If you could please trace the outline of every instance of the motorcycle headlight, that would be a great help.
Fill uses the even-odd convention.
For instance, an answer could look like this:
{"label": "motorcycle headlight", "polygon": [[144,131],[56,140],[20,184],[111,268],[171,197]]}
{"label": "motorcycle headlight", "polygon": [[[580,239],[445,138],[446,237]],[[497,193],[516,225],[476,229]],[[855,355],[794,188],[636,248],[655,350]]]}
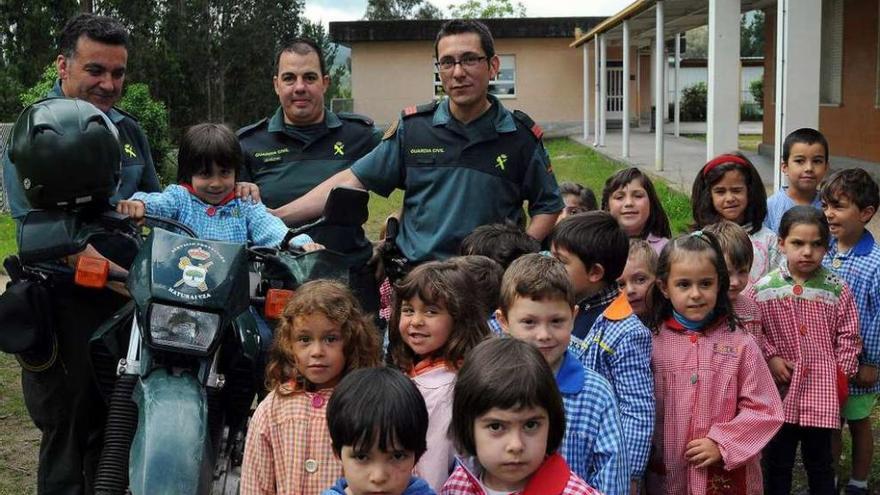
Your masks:
{"label": "motorcycle headlight", "polygon": [[150,313],[149,329],[151,340],[154,345],[175,348],[203,353],[207,351],[219,329],[220,315],[178,307],[159,304],[153,304]]}

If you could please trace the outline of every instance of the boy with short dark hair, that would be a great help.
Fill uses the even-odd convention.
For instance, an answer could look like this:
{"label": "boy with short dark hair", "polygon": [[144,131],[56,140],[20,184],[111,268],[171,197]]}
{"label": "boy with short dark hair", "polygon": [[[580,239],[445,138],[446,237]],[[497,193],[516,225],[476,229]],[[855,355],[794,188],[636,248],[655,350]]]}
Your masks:
{"label": "boy with short dark hair", "polygon": [[627,262],[629,239],[617,222],[608,212],[594,211],[572,216],[557,225],[551,234],[551,251],[564,265],[575,292],[578,308],[573,334],[582,340],[579,346],[580,359],[589,367],[603,376],[611,383],[620,409],[624,437],[628,450],[631,485],[635,491],[646,469],[655,421],[653,376],[650,366],[652,343],[651,333],[634,313],[617,282]]}
{"label": "boy with short dark hair", "polygon": [[468,275],[472,278],[475,289],[474,296],[481,300],[481,309],[488,319],[489,327],[495,335],[501,335],[501,328],[495,316],[495,311],[498,307],[500,287],[504,270],[499,263],[486,256],[478,255],[466,255],[449,258]]}
{"label": "boy with short dark hair", "polygon": [[739,225],[733,222],[723,220],[717,223],[706,226],[703,230],[715,235],[723,253],[729,276],[729,288],[728,293],[734,312],[745,330],[752,335],[761,347],[763,343],[763,326],[759,306],[749,297],[740,295],[748,285],[748,280],[754,257],[752,244],[748,233]]}
{"label": "boy with short dark hair", "polygon": [[783,142],[781,169],[788,179],[788,185],[775,192],[767,200],[767,214],[764,221],[765,226],[778,234],[780,222],[783,214],[796,205],[810,205],[818,209],[822,208],[818,192],[818,188],[829,169],[829,148],[827,140],[820,131],[810,128],[800,128],[790,133]]}
{"label": "boy with short dark hair", "polygon": [[399,371],[389,368],[361,368],[345,376],[336,388],[327,406],[327,423],[334,453],[342,463],[343,475],[332,488],[325,491],[324,495],[356,495],[378,492],[394,495],[435,495],[434,490],[422,479],[411,475],[414,466],[427,449],[426,436],[428,424],[428,412],[423,398],[413,382]]}
{"label": "boy with short dark hair", "polygon": [[[857,375],[850,381],[849,396],[840,413],[849,425],[852,441],[852,474],[846,489],[846,495],[868,494],[867,483],[873,449],[873,435],[871,425],[871,413],[880,392],[877,369],[880,364],[880,247],[865,227],[880,206],[880,194],[876,183],[866,171],[857,168],[841,170],[831,175],[820,193],[824,211],[833,239],[823,262],[825,266],[843,278],[853,293],[858,311],[862,347]],[[839,458],[841,447],[839,430],[832,440],[835,457]]]}
{"label": "boy with short dark hair", "polygon": [[604,494],[625,494],[629,492],[629,474],[621,423],[613,393],[607,380],[578,360],[574,352],[570,351],[571,333],[575,313],[574,294],[564,268],[558,260],[538,254],[527,254],[513,262],[504,275],[501,286],[500,308],[495,313],[505,333],[514,338],[528,343],[539,349],[553,371],[565,405],[566,429],[560,452],[573,471]]}
{"label": "boy with short dark hair", "polygon": [[519,226],[511,222],[490,224],[479,226],[465,237],[460,246],[460,255],[481,255],[489,257],[498,263],[505,269],[516,259],[525,254],[538,252],[540,248],[540,243],[529,235]]}

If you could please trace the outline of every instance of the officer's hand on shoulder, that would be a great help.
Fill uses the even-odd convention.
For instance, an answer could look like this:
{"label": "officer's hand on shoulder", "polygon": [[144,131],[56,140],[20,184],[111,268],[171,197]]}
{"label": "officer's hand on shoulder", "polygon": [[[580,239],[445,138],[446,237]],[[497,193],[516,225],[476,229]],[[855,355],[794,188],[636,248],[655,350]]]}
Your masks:
{"label": "officer's hand on shoulder", "polygon": [[244,200],[248,200],[254,203],[260,203],[261,199],[259,187],[256,184],[248,182],[237,182],[235,185],[235,194],[238,199]]}

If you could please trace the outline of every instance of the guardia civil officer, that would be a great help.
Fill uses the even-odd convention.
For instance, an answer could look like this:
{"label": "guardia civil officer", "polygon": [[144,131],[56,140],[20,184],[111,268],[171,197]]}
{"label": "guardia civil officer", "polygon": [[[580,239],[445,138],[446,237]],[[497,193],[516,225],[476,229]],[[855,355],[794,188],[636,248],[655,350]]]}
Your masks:
{"label": "guardia civil officer", "polygon": [[[349,167],[375,147],[381,136],[369,118],[349,113],[334,113],[325,107],[325,94],[330,84],[322,51],[312,39],[298,38],[286,43],[276,55],[273,83],[280,105],[272,116],[240,129],[238,134],[245,157],[241,179],[258,184],[263,202],[270,208],[277,208],[300,197],[329,177]],[[352,285],[367,312],[376,312],[378,308],[378,294],[373,271],[366,267],[372,253],[372,244],[366,239],[363,229],[359,226],[354,228],[322,227],[308,232],[316,242],[347,255],[351,265],[350,275]]]}
{"label": "guardia civil officer", "polygon": [[403,255],[412,263],[456,256],[461,240],[477,226],[509,220],[523,223],[523,201],[527,202],[531,220],[526,231],[539,241],[549,233],[563,204],[549,160],[541,141],[542,130],[522,112],[509,112],[488,90],[490,80],[498,74],[500,62],[495,54],[493,38],[485,24],[470,20],[450,20],[442,26],[435,40],[435,54],[444,92],[448,97],[438,102],[405,108],[397,122],[386,131],[379,146],[349,169],[336,174],[303,197],[278,209],[276,213],[290,223],[318,216],[329,192],[335,186],[363,187],[387,197],[395,188],[405,189],[401,229],[396,241]]}
{"label": "guardia civil officer", "polygon": [[[91,484],[100,454],[106,412],[103,401],[94,383],[88,355],[88,340],[95,329],[127,301],[124,297],[111,291],[58,286],[51,288],[51,306],[56,324],[54,334],[57,339],[57,353],[50,352],[37,359],[22,359],[22,386],[26,407],[34,423],[41,431],[37,488],[39,494],[79,494],[92,492]],[[117,129],[122,161],[121,177],[115,198],[127,198],[136,191],[159,191],[159,183],[146,137],[135,119],[113,106],[121,97],[128,56],[128,33],[118,20],[91,14],[80,14],[67,21],[59,37],[59,53],[56,60],[59,79],[47,96],[64,96],[88,101],[105,114]],[[13,218],[20,224],[30,207],[7,151],[3,161],[4,184]],[[88,247],[89,255],[100,253],[122,265],[123,253],[114,253],[100,245]],[[84,149],[84,156],[98,152]],[[64,167],[64,160],[58,160],[57,167]]]}

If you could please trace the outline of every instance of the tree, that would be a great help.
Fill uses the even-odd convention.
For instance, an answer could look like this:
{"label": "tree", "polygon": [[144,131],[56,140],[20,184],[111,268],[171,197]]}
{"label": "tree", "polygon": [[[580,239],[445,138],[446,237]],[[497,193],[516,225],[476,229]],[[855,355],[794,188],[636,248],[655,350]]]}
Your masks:
{"label": "tree", "polygon": [[451,18],[493,18],[516,17],[526,17],[526,7],[520,2],[513,3],[509,0],[468,0],[458,5],[450,4],[449,6]]}
{"label": "tree", "polygon": [[383,20],[428,19],[441,19],[443,15],[441,10],[430,3],[426,0],[368,0],[367,9],[364,16],[364,20]]}
{"label": "tree", "polygon": [[685,33],[686,45],[686,49],[683,58],[707,58],[708,54],[708,26],[702,26],[697,28],[690,30]]}
{"label": "tree", "polygon": [[345,63],[337,63],[337,58],[339,50],[339,45],[331,42],[329,36],[324,27],[320,22],[315,22],[308,20],[304,20],[301,27],[301,36],[314,40],[321,49],[324,56],[327,71],[331,79],[331,83],[326,93],[325,98],[329,106],[330,99],[337,98],[341,98],[345,92],[342,84],[348,80],[349,66]]}
{"label": "tree", "polygon": [[763,11],[755,11],[741,15],[741,57],[762,57],[764,54],[764,28],[765,16]]}

